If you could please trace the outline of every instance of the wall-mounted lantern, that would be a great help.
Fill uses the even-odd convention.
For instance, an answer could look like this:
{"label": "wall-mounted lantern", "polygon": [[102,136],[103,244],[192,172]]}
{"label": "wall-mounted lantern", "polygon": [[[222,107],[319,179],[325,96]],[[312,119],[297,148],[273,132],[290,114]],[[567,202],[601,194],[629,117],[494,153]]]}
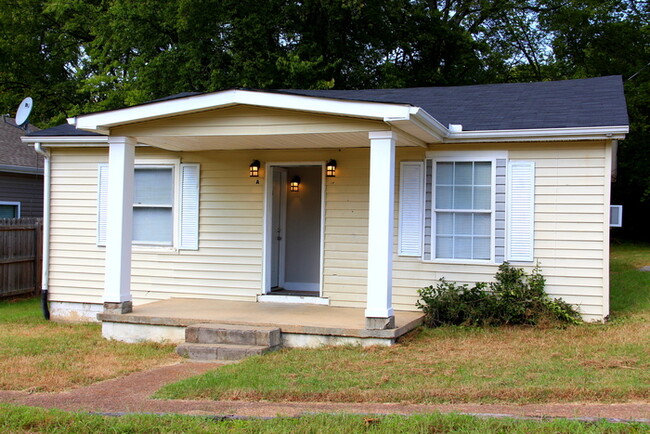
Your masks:
{"label": "wall-mounted lantern", "polygon": [[249,176],[252,177],[257,177],[259,176],[260,162],[259,160],[255,160],[250,164],[249,169]]}
{"label": "wall-mounted lantern", "polygon": [[299,176],[294,176],[290,182],[290,191],[293,192],[298,192],[301,180]]}
{"label": "wall-mounted lantern", "polygon": [[336,171],[337,165],[336,160],[330,159],[326,164],[326,177],[335,177],[336,175]]}

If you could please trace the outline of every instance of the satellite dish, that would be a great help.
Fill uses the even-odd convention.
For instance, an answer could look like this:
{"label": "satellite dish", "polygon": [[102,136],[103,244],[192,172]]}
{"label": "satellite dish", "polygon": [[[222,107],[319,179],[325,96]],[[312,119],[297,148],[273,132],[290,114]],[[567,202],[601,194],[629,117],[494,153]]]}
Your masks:
{"label": "satellite dish", "polygon": [[17,110],[16,115],[15,121],[18,126],[22,126],[27,123],[27,121],[33,107],[33,99],[30,97],[26,97],[20,104]]}

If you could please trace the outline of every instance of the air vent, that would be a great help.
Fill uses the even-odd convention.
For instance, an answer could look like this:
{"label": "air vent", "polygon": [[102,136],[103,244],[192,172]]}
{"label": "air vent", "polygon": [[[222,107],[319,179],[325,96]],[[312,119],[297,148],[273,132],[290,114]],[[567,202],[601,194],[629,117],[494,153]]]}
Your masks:
{"label": "air vent", "polygon": [[622,227],[622,218],[623,206],[621,205],[610,205],[610,227]]}

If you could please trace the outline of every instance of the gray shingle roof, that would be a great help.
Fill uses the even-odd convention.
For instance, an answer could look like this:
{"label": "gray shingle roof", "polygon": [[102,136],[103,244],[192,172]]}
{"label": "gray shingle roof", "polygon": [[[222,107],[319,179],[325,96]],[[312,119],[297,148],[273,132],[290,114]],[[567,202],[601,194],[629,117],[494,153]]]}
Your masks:
{"label": "gray shingle roof", "polygon": [[339,91],[333,90],[287,90],[283,92],[302,95],[366,101],[405,103],[422,108],[445,126],[451,123],[463,125],[463,130],[496,130],[629,125],[621,76],[604,77],[572,80],[526,83],[515,83],[463,86]]}
{"label": "gray shingle roof", "polygon": [[[407,104],[420,107],[444,125],[453,124],[463,124],[463,131],[559,128],[572,127],[625,126],[629,124],[621,75],[594,78],[543,82],[493,84],[449,87],[432,87],[388,89],[342,90],[304,90],[290,89],[270,91],[280,93],[356,101]],[[70,125],[63,125],[28,135],[49,136],[82,135],[99,135],[78,130]],[[194,96],[200,93],[188,92],[149,102],[156,102]]]}
{"label": "gray shingle roof", "polygon": [[77,129],[73,126],[66,123],[57,126],[42,130],[25,134],[28,136],[36,136],[40,137],[42,136],[46,137],[61,136],[102,136],[102,134],[95,133]]}
{"label": "gray shingle roof", "polygon": [[[43,168],[42,157],[37,153],[29,145],[22,143],[20,137],[25,135],[25,130],[17,127],[13,118],[4,118],[4,120],[0,119],[0,165],[33,168]],[[38,132],[38,128],[30,125],[28,128],[30,132]]]}

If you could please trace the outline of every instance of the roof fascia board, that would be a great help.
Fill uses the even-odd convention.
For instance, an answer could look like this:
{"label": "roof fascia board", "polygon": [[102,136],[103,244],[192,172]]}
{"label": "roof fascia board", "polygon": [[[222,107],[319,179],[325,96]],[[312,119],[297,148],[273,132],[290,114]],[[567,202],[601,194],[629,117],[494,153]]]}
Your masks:
{"label": "roof fascia board", "polygon": [[21,142],[29,144],[40,143],[46,146],[81,146],[79,147],[87,146],[108,145],[108,136],[21,136]]}
{"label": "roof fascia board", "polygon": [[606,126],[602,127],[587,127],[544,129],[499,130],[490,130],[466,131],[448,134],[444,141],[448,143],[463,142],[489,142],[512,141],[573,140],[623,139],[629,131],[629,126]]}
{"label": "roof fascia board", "polygon": [[116,110],[68,118],[68,123],[79,129],[92,131],[105,132],[113,126],[156,119],[168,116],[174,116],[240,104],[283,109],[313,112],[335,115],[380,119],[388,117],[408,117],[411,106],[403,104],[393,104],[331,99],[298,95],[291,95],[257,91],[234,90],[193,96],[158,102]]}
{"label": "roof fascia board", "polygon": [[6,165],[0,165],[0,172],[10,173],[25,174],[30,174],[43,175],[43,168],[28,167],[24,166]]}

